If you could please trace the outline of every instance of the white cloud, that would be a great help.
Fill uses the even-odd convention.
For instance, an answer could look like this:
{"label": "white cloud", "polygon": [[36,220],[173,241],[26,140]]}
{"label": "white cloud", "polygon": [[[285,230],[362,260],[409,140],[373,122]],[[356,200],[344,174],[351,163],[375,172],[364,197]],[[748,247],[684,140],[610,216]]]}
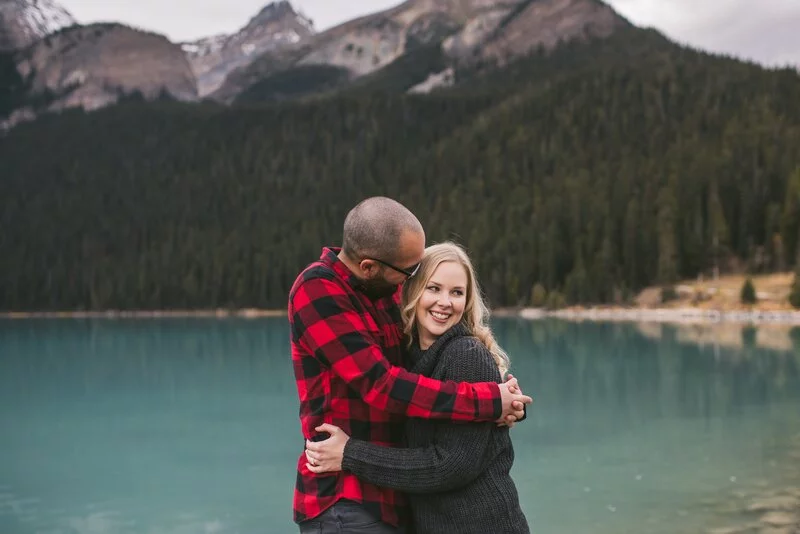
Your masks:
{"label": "white cloud", "polygon": [[610,4],[634,24],[655,27],[676,41],[710,51],[734,55],[772,65],[791,63],[800,65],[800,12],[800,3],[796,0],[761,0],[757,3],[747,0],[609,0]]}
{"label": "white cloud", "polygon": [[[166,35],[174,41],[192,40],[220,33],[232,33],[246,24],[249,19],[271,1],[267,0],[61,0],[57,0],[81,23],[101,21],[117,21]],[[358,16],[388,8],[398,4],[398,0],[290,0],[296,8],[314,20],[316,29],[324,29]]]}

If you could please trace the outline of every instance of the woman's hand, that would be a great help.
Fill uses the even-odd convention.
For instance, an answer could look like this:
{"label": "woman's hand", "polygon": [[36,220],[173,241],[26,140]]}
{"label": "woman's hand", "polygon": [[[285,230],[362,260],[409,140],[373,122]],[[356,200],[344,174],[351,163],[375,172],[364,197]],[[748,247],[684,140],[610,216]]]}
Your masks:
{"label": "woman's hand", "polygon": [[324,441],[314,442],[306,439],[306,456],[308,461],[305,466],[313,473],[320,473],[341,471],[344,447],[350,438],[341,428],[326,423],[316,428],[316,432],[328,432],[331,436]]}
{"label": "woman's hand", "polygon": [[518,384],[517,380],[513,375],[508,374],[505,382],[500,384],[500,388],[503,405],[503,416],[496,421],[498,427],[506,426],[511,428],[519,421],[526,417],[525,405],[533,402],[532,398],[523,394],[521,389]]}

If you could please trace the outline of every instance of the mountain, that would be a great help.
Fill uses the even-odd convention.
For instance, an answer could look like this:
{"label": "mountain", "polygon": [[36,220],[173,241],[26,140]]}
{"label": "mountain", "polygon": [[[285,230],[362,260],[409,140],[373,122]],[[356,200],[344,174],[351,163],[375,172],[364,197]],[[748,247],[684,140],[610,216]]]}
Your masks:
{"label": "mountain", "polygon": [[[426,82],[425,91],[434,88],[438,79],[447,82],[453,78],[446,74],[451,68],[464,69],[479,64],[499,65],[524,56],[540,48],[548,50],[567,42],[607,36],[630,24],[606,4],[598,0],[410,0],[394,8],[348,22],[319,34],[293,50],[274,50],[266,53],[246,67],[233,71],[213,97],[224,102],[234,101],[241,93],[247,93],[250,101],[254,100],[252,87],[257,84],[273,86],[269,79],[272,75],[287,79],[287,72],[298,68],[304,80],[312,80],[326,90],[330,85],[332,69],[339,69],[336,78],[350,82],[385,69],[397,61],[418,62],[417,58],[406,60],[406,56],[435,53],[441,55],[441,60],[433,63],[439,70],[416,70],[402,85],[402,91]],[[313,67],[320,67],[320,77],[308,76]],[[309,90],[294,89],[299,92],[315,92],[312,86]],[[266,99],[271,96],[268,91],[260,91]]]}
{"label": "mountain", "polygon": [[550,50],[561,44],[576,40],[583,40],[596,37],[608,37],[615,31],[629,24],[609,6],[598,0],[525,0],[517,4],[509,11],[471,20],[462,31],[446,40],[443,45],[447,54],[462,61],[482,60],[501,64],[524,56],[541,47],[546,50]]}
{"label": "mountain", "polygon": [[138,95],[147,99],[154,99],[164,96],[181,100],[193,100],[197,99],[196,82],[188,62],[181,48],[163,36],[134,29],[118,24],[94,24],[86,26],[70,26],[47,36],[12,56],[18,76],[17,85],[23,85],[26,96],[5,124],[10,125],[32,118],[43,111],[58,111],[73,107],[94,110],[116,102],[125,96]]}
{"label": "mountain", "polygon": [[20,49],[28,46],[42,37],[63,27],[74,25],[76,21],[68,11],[52,0],[0,0],[0,52]]}
{"label": "mountain", "polygon": [[229,72],[235,69],[247,66],[252,60],[266,52],[278,49],[289,48],[315,34],[312,21],[295,11],[289,1],[279,1],[267,5],[238,32],[231,35],[219,35],[181,44],[197,78],[199,95],[203,97],[217,90]]}
{"label": "mountain", "polygon": [[[11,58],[0,52],[0,82],[0,121],[3,128],[34,118],[44,110],[58,110],[73,106],[94,109],[117,101],[119,96],[137,92],[150,99],[156,91],[183,100],[208,97],[224,103],[248,103],[293,99],[344,91],[367,93],[374,90],[423,93],[468,80],[476,72],[501,66],[540,49],[549,51],[564,43],[609,36],[629,24],[601,0],[410,0],[394,8],[356,19],[316,35],[312,23],[284,0],[268,4],[237,33],[210,37],[179,45],[189,64],[191,74],[176,53],[176,46],[157,36],[117,24],[88,26],[88,30],[63,31],[14,52]],[[21,13],[22,6],[44,6],[29,0],[1,0]],[[94,54],[106,63],[94,66],[86,64]],[[98,31],[97,38],[82,38]],[[19,76],[7,65],[14,63]],[[194,77],[195,90],[188,87]]]}
{"label": "mountain", "polygon": [[[58,111],[72,107],[92,110],[117,102],[122,96],[138,95],[148,100],[164,96],[181,100],[194,100],[216,89],[230,70],[247,65],[253,58],[269,50],[291,48],[314,34],[312,22],[294,10],[288,0],[268,4],[236,34],[211,37],[191,43],[173,44],[163,36],[114,23],[80,26],[62,9],[48,0],[0,0],[2,38],[9,48],[0,52],[0,131],[34,118],[46,111]],[[69,26],[53,33],[49,31],[65,25]]]}
{"label": "mountain", "polygon": [[627,302],[641,288],[715,272],[789,270],[800,258],[800,76],[794,69],[774,70],[677,46],[655,31],[622,27],[606,38],[580,39],[473,76],[472,80],[422,96],[393,92],[340,93],[273,104],[224,106],[216,103],[126,102],[88,114],[74,110],[18,126],[0,141],[0,310],[280,308],[299,269],[318,256],[321,245],[340,243],[342,218],[357,201],[377,193],[399,199],[421,217],[430,243],[455,238],[469,249],[492,306],[526,304],[545,291],[553,303]]}

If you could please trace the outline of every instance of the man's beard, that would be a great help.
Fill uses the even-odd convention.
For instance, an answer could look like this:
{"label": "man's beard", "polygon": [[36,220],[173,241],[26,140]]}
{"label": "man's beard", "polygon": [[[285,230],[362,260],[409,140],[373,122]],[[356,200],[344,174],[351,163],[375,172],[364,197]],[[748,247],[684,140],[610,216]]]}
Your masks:
{"label": "man's beard", "polygon": [[381,278],[382,279],[363,280],[364,293],[369,299],[373,301],[392,296],[398,290],[398,285],[392,284]]}

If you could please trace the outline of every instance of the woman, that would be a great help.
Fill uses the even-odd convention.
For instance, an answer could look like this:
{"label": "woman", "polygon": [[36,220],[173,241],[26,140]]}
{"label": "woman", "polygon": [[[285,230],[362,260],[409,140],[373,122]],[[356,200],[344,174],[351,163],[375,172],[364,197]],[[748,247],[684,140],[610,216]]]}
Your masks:
{"label": "woman", "polygon": [[[516,488],[509,474],[514,455],[508,429],[491,423],[459,424],[410,418],[406,424],[406,448],[385,447],[350,438],[338,427],[326,424],[316,430],[332,435],[329,439],[317,443],[307,442],[308,469],[316,473],[346,470],[375,485],[393,488],[409,494],[415,529],[418,534],[474,533],[481,534],[492,532],[513,534],[530,532],[520,507]],[[463,249],[451,242],[427,247],[418,275],[406,281],[403,289],[402,310],[405,333],[409,341],[410,371],[440,380],[479,382],[492,380],[499,382],[508,369],[509,359],[496,342],[487,324],[488,311],[482,299],[471,262]]]}

